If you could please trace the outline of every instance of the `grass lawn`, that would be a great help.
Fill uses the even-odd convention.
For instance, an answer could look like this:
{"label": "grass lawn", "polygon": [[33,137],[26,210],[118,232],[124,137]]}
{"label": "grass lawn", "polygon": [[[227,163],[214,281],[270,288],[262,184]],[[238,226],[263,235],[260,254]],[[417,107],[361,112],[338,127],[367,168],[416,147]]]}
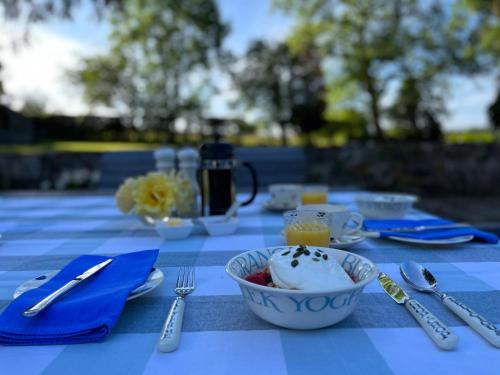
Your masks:
{"label": "grass lawn", "polygon": [[[133,142],[113,142],[59,141],[54,142],[47,142],[30,145],[0,145],[0,153],[12,153],[28,155],[36,155],[53,152],[93,152],[98,153],[116,151],[130,151],[153,150],[158,149],[163,144],[159,143]],[[445,142],[450,144],[455,143],[491,143],[496,141],[495,132],[487,131],[474,131],[449,133],[445,134]],[[248,147],[263,145],[272,146],[280,146],[280,139],[276,138],[267,138],[249,134],[238,137],[230,137],[226,140],[233,143]],[[342,134],[329,137],[314,135],[312,137],[313,144],[317,147],[322,147],[341,146],[349,140]],[[304,140],[297,136],[288,138],[288,146],[300,146],[304,144]],[[202,141],[200,139],[192,139],[191,142],[196,144]]]}
{"label": "grass lawn", "polygon": [[113,151],[129,151],[154,150],[160,147],[160,144],[150,143],[118,142],[70,142],[61,141],[59,142],[54,142],[29,145],[0,145],[0,153],[13,153],[31,155],[41,154],[51,152],[92,152],[99,153]]}

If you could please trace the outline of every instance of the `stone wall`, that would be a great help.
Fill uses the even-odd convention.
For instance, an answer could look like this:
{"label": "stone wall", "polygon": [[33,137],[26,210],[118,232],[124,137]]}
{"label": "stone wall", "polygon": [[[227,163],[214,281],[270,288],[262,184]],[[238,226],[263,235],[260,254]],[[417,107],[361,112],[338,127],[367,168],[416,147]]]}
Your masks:
{"label": "stone wall", "polygon": [[435,194],[500,195],[500,148],[498,144],[466,144],[446,145],[428,142],[351,142],[342,148],[318,149],[307,150],[308,180],[326,182],[333,185],[342,185],[353,184],[370,190],[398,190],[430,195]]}
{"label": "stone wall", "polygon": [[38,189],[49,190],[53,189],[62,190],[74,188],[93,189],[97,188],[99,180],[100,160],[101,154],[95,153],[54,153],[56,152],[42,155],[32,155],[0,154],[0,190],[33,189]]}
{"label": "stone wall", "polygon": [[[337,187],[348,186],[356,186],[362,189],[377,190],[404,191],[422,194],[500,195],[500,144],[476,144],[448,145],[426,142],[353,142],[343,147],[324,149],[305,149],[306,160],[304,174],[304,180],[311,182],[325,182]],[[101,166],[101,154],[89,153],[51,153],[39,156],[0,154],[0,189],[58,189],[79,188],[98,189]]]}

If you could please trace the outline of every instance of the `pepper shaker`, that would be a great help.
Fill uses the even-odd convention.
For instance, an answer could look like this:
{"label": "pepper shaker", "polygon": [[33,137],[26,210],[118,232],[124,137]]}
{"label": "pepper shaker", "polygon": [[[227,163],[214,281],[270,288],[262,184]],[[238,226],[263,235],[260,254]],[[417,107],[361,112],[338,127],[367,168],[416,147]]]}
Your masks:
{"label": "pepper shaker", "polygon": [[199,159],[197,150],[193,148],[183,148],[177,154],[179,162],[179,171],[177,176],[179,184],[179,192],[180,198],[177,204],[177,212],[180,217],[189,218],[198,217],[200,212],[200,190],[197,177],[197,173],[199,164]]}

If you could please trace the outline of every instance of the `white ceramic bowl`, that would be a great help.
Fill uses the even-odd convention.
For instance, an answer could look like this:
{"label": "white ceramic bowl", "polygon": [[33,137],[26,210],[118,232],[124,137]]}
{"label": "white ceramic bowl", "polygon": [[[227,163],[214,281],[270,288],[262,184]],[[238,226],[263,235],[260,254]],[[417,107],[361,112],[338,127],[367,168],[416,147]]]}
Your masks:
{"label": "white ceramic bowl", "polygon": [[200,220],[204,226],[210,236],[220,236],[233,234],[236,230],[238,226],[238,219],[235,217],[230,218],[232,219],[226,221],[224,215],[216,215],[210,216],[200,218]]}
{"label": "white ceramic bowl", "polygon": [[[267,264],[267,260],[277,251],[296,248],[296,246],[288,247],[271,247],[245,252],[231,259],[226,266],[226,273],[239,284],[243,297],[252,311],[261,318],[276,325],[293,329],[315,329],[329,326],[339,322],[348,316],[355,308],[358,303],[360,295],[366,285],[372,281],[378,274],[376,265],[364,257],[348,252],[335,249],[319,248],[332,254],[342,267],[358,281],[353,286],[329,291],[313,292],[275,288],[263,286],[246,281],[245,277],[264,268]],[[309,250],[316,248],[308,245]]]}
{"label": "white ceramic bowl", "polygon": [[194,226],[192,220],[188,219],[182,219],[182,223],[179,225],[168,225],[166,221],[160,220],[155,221],[155,228],[159,236],[165,239],[173,240],[180,239],[184,239],[188,237],[191,233]]}
{"label": "white ceramic bowl", "polygon": [[401,218],[405,216],[412,207],[414,203],[418,200],[417,196],[406,194],[378,193],[363,193],[358,195],[354,198],[360,212],[367,218],[388,219]]}
{"label": "white ceramic bowl", "polygon": [[300,201],[301,192],[302,188],[300,184],[272,184],[268,186],[271,199],[268,202],[268,206],[272,207],[278,210],[280,209],[283,210],[295,209]]}

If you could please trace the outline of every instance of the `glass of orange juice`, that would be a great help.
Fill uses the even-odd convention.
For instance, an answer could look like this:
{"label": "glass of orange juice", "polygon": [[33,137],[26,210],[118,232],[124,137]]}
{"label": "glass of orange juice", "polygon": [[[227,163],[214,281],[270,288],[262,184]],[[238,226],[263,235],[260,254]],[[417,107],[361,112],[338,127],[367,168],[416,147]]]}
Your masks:
{"label": "glass of orange juice", "polygon": [[301,198],[301,202],[303,205],[308,204],[323,204],[327,203],[328,195],[328,185],[305,185],[302,187]]}
{"label": "glass of orange juice", "polygon": [[330,247],[330,233],[328,217],[325,212],[317,211],[302,211],[292,210],[284,213],[286,242],[288,246],[305,245],[323,247]]}

